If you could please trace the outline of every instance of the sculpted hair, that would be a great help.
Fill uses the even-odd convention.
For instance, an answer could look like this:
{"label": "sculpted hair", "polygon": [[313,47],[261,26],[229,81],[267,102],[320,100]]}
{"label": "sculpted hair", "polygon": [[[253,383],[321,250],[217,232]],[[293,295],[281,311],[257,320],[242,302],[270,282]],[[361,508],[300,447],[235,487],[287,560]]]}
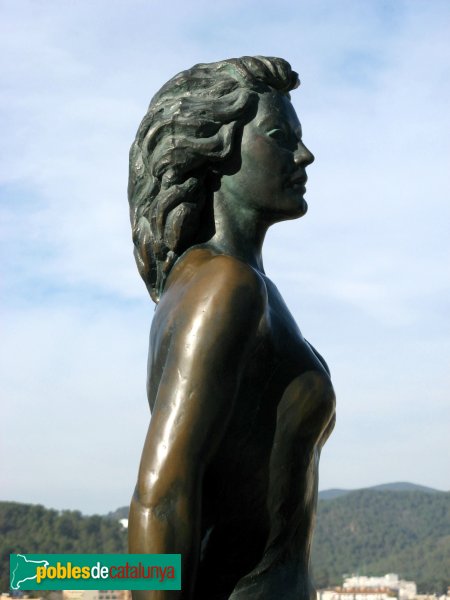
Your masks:
{"label": "sculpted hair", "polygon": [[170,270],[180,255],[191,246],[206,241],[212,235],[207,233],[203,222],[212,198],[212,179],[220,175],[226,161],[233,153],[243,127],[253,114],[258,102],[258,94],[272,90],[287,94],[299,84],[298,76],[284,59],[258,56],[233,59],[207,64],[200,64],[180,73],[167,82],[152,99],[147,112],[140,125],[130,151],[128,195],[135,257],[138,269],[153,300],[158,303]]}

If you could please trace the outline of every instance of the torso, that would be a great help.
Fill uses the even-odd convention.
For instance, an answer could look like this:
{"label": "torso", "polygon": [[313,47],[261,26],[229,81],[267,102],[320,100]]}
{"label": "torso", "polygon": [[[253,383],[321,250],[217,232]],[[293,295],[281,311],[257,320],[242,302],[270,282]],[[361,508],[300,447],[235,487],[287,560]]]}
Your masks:
{"label": "torso", "polygon": [[[204,477],[204,496],[207,500],[203,506],[203,534],[217,522],[227,529],[233,521],[254,522],[256,531],[260,526],[262,539],[267,531],[267,492],[269,484],[269,465],[277,423],[277,409],[288,387],[307,373],[313,372],[319,381],[323,380],[324,386],[330,386],[329,373],[326,363],[302,335],[276,287],[264,274],[257,273],[258,277],[262,278],[267,295],[266,308],[253,341],[243,370],[231,420],[227,432]],[[149,400],[152,407],[164,365],[164,355],[170,343],[170,329],[176,326],[176,309],[167,296],[165,306],[158,307],[152,327],[149,360]],[[194,276],[199,262],[209,259],[204,250],[192,250],[175,276],[184,278],[187,286]],[[317,440],[321,436],[330,418],[318,410],[315,426]],[[299,408],[303,397],[298,397]]]}
{"label": "torso", "polygon": [[[234,492],[236,486],[248,488],[246,493],[240,495],[247,500],[249,514],[253,513],[260,499],[265,505],[263,489],[267,484],[267,467],[270,457],[277,420],[277,409],[285,391],[292,382],[307,372],[314,371],[328,383],[329,379],[329,371],[325,362],[305,339],[275,285],[266,277],[262,275],[267,292],[267,312],[261,322],[257,336],[243,375],[236,403],[236,409],[227,435],[211,471],[213,479],[221,483],[217,494],[221,499],[220,503],[228,513],[233,505]],[[241,515],[246,508],[242,503],[239,508]],[[259,472],[255,467],[258,463],[262,466]],[[225,498],[229,498],[229,503],[224,502]]]}

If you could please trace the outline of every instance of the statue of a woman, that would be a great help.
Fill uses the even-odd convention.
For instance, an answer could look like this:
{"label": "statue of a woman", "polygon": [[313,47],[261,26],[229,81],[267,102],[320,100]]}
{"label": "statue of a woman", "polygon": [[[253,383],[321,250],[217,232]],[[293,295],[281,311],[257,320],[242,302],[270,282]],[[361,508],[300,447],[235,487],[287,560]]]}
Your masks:
{"label": "statue of a woman", "polygon": [[129,197],[136,262],[156,307],[151,329],[148,365],[148,394],[151,416],[129,519],[129,548],[132,553],[182,553],[182,590],[178,592],[135,592],[135,599],[250,600],[308,600],[316,596],[309,574],[310,550],[317,499],[319,453],[334,425],[335,399],[326,362],[304,338],[275,286],[264,273],[261,251],[266,231],[275,222],[302,217],[308,208],[304,199],[307,167],[314,157],[303,143],[300,125],[288,93],[299,85],[298,77],[287,62],[279,58],[245,57],[198,65],[173,77],[153,98],[132,146],[130,157]]}

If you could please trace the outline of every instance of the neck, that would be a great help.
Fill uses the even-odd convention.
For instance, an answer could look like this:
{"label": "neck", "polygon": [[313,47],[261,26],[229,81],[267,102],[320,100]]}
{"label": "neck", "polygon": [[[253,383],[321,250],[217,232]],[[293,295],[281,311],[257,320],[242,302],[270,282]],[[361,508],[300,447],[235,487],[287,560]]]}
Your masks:
{"label": "neck", "polygon": [[222,194],[218,191],[214,197],[214,207],[215,233],[208,244],[221,253],[227,254],[244,261],[263,273],[262,246],[269,223],[262,222],[254,210],[241,206],[236,210],[229,210]]}

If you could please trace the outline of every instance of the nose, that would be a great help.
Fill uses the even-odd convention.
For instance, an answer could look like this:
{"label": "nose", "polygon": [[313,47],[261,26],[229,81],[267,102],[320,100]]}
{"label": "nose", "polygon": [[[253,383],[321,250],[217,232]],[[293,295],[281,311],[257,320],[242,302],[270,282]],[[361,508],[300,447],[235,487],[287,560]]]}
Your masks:
{"label": "nose", "polygon": [[294,159],[295,163],[299,165],[306,166],[310,164],[314,161],[315,157],[305,145],[300,141],[297,149],[294,155]]}

